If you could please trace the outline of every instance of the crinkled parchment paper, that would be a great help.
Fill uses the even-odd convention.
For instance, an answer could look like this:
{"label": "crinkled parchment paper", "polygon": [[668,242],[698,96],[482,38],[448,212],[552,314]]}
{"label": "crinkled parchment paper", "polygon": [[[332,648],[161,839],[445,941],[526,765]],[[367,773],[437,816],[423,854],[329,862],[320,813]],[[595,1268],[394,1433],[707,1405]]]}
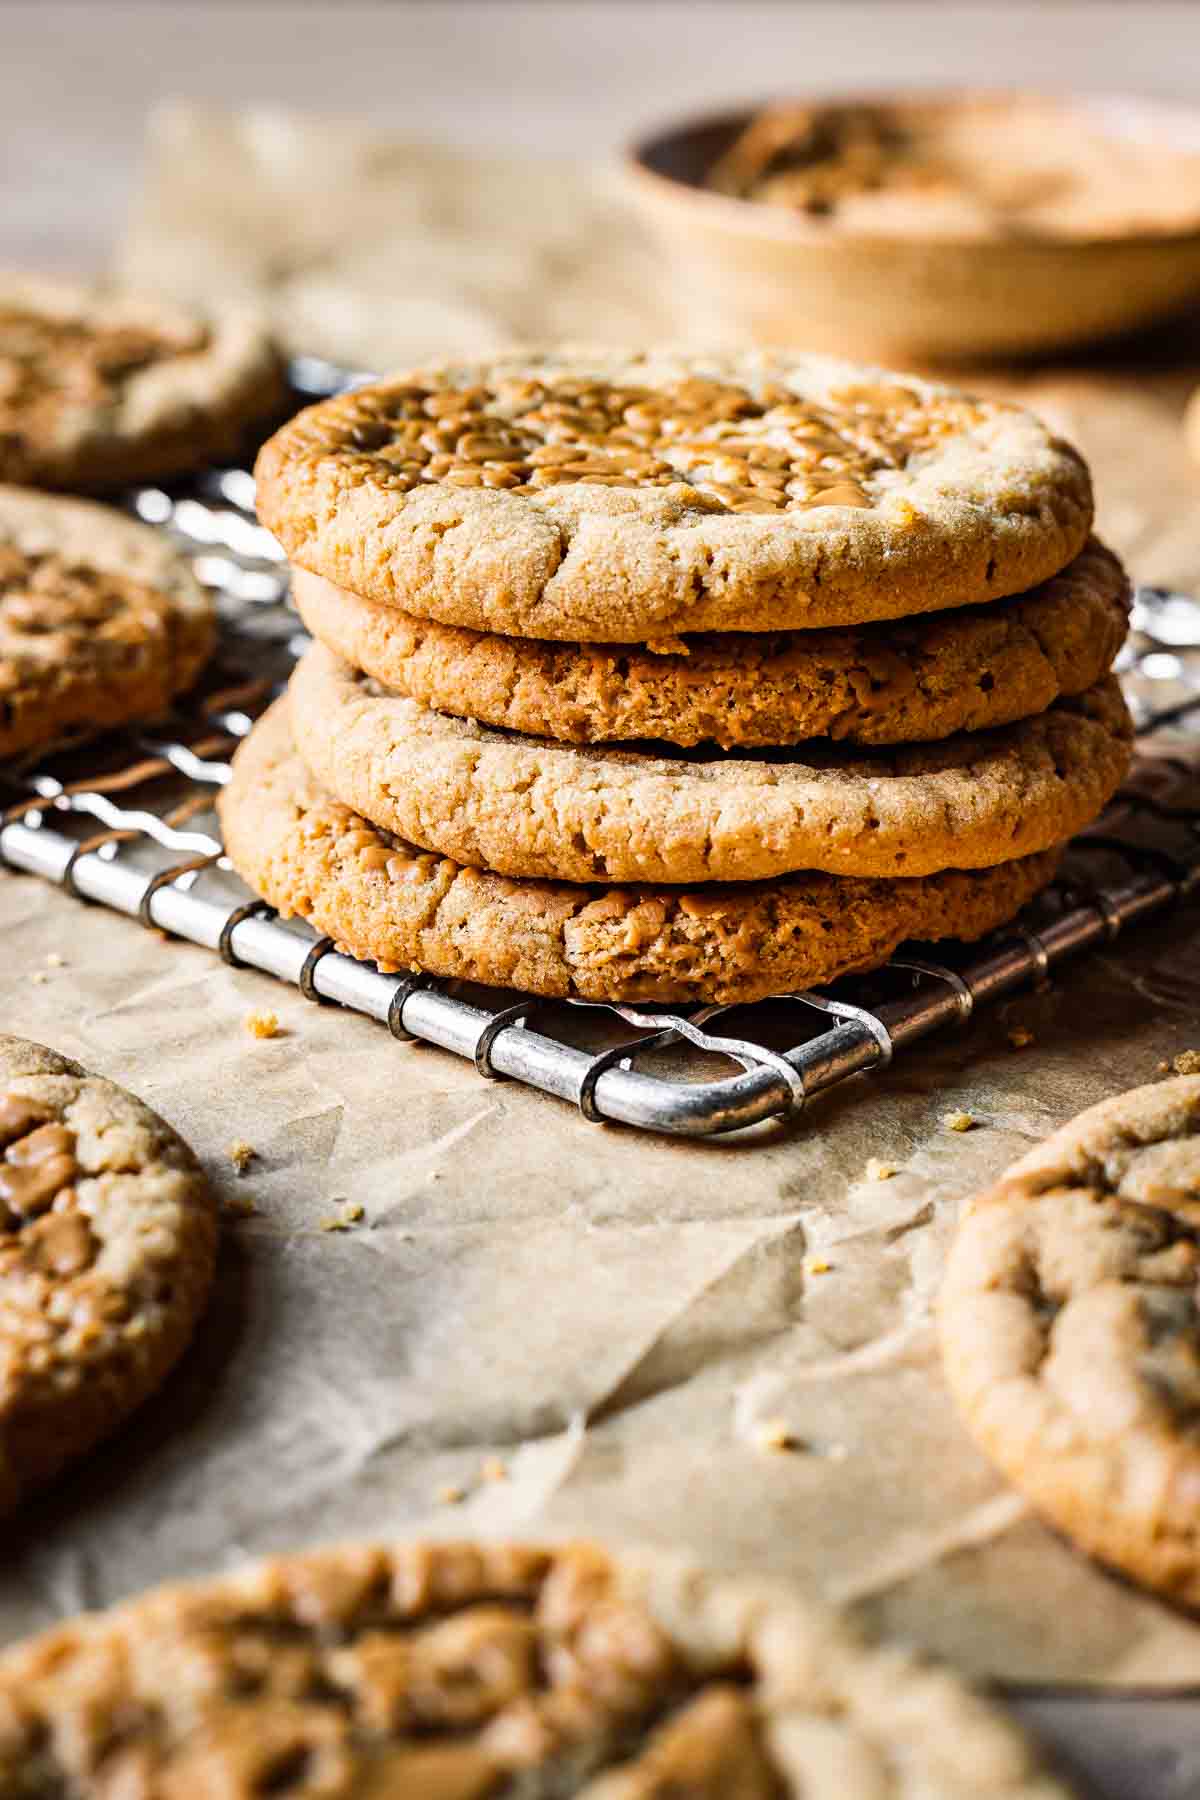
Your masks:
{"label": "crinkled parchment paper", "polygon": [[[1200,1043],[1200,914],[1180,912],[1006,1007],[813,1104],[805,1128],[705,1147],[588,1125],[570,1109],[343,1013],[25,878],[0,879],[0,1014],[6,1027],[49,1042],[129,1085],[166,1114],[199,1150],[223,1195],[253,1197],[254,1215],[229,1221],[216,1301],[183,1368],[126,1431],[8,1529],[0,1589],[0,1632],[9,1636],[170,1575],[201,1572],[268,1549],[368,1532],[597,1530],[689,1546],[715,1563],[782,1570],[971,1668],[1018,1678],[1146,1683],[1200,1681],[1200,1628],[1092,1567],[1036,1522],[969,1444],[939,1379],[930,1307],[957,1205],[1045,1132],[1100,1097],[1156,1077],[1160,1061]],[[147,196],[123,260],[145,280],[263,292],[304,344],[367,363],[458,346],[471,318],[480,338],[552,331],[650,335],[654,287],[624,263],[629,227],[594,200],[590,176],[402,148],[283,119],[233,122],[177,111],[158,125]],[[1200,583],[1200,491],[1177,445],[1175,390],[1111,371],[1100,381],[1075,371],[1031,384],[1096,448],[1110,527],[1146,575]],[[281,1036],[252,1039],[244,1015],[263,1005],[278,1010]],[[245,1177],[233,1173],[226,1149],[243,1138],[259,1152]],[[763,1425],[781,1421],[796,1448],[764,1450]],[[320,1228],[350,1204],[365,1210],[351,1230]],[[942,1124],[960,1108],[979,1122],[965,1134]],[[867,1178],[871,1158],[897,1165],[893,1180]],[[1007,1035],[1018,1024],[1036,1041],[1017,1051]]]}

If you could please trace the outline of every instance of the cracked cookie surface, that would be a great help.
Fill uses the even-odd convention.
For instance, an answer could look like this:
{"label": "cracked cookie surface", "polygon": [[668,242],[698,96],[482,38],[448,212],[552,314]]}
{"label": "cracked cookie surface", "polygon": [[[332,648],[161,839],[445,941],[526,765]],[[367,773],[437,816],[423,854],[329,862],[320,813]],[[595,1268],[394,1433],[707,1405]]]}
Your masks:
{"label": "cracked cookie surface", "polygon": [[373,384],[301,412],[263,447],[256,469],[259,514],[296,565],[365,597],[444,623],[540,639],[638,643],[677,633],[803,629],[904,616],[995,599],[1033,587],[1070,563],[1086,542],[1092,516],[1091,480],[1081,457],[1031,415],[1006,402],[975,399],[946,386],[827,359],[765,351],[713,355],[570,350],[435,367]]}
{"label": "cracked cookie surface", "polygon": [[268,1795],[393,1800],[672,1800],[843,1800],[850,1794],[905,1800],[1066,1800],[1067,1792],[1016,1725],[947,1670],[900,1649],[878,1647],[779,1583],[741,1577],[719,1579],[672,1556],[584,1544],[450,1543],[338,1547],[283,1557],[210,1582],[161,1589],[116,1609],[70,1622],[0,1658],[0,1786],[33,1800],[64,1794],[162,1800],[204,1793],[242,1800]]}
{"label": "cracked cookie surface", "polygon": [[948,872],[921,879],[881,880],[810,874],[768,882],[687,888],[586,886],[506,878],[421,851],[370,823],[324,791],[294,750],[286,699],[266,713],[236,753],[232,778],[218,802],[226,846],[239,875],[284,915],[305,917],[350,954],[390,970],[415,969],[548,996],[649,1001],[746,1001],[832,980],[841,974],[879,966],[905,938],[976,938],[1010,920],[1056,873],[1057,848],[981,872]]}
{"label": "cracked cookie surface", "polygon": [[103,729],[155,715],[196,679],[216,638],[213,607],[186,559],[163,534],[102,505],[0,486],[0,756],[34,747],[75,729]]}
{"label": "cracked cookie surface", "polygon": [[193,1154],[164,1122],[132,1095],[40,1045],[0,1035],[0,1514],[12,1511],[36,1488],[110,1432],[161,1382],[189,1339],[212,1282],[217,1231],[215,1203]]}
{"label": "cracked cookie surface", "polygon": [[1086,1551],[1183,1605],[1200,1608],[1200,1306],[1200,1077],[1185,1076],[1123,1094],[1086,1111],[1021,1160],[969,1208],[951,1250],[940,1307],[944,1370],[968,1428],[992,1460],[1046,1518]]}
{"label": "cracked cookie surface", "polygon": [[668,747],[576,747],[509,734],[439,714],[379,687],[318,644],[297,665],[289,684],[296,748],[323,786],[370,821],[423,848],[498,873],[560,880],[693,882],[759,880],[803,870],[870,876],[925,875],[945,868],[983,868],[1041,851],[1095,820],[1129,767],[1132,727],[1115,678],[1038,716],[994,731],[872,753],[816,743],[751,755],[702,751],[689,756]]}
{"label": "cracked cookie surface", "polygon": [[0,480],[40,487],[92,490],[167,477],[232,451],[244,426],[278,407],[285,395],[281,366],[266,334],[251,317],[233,313],[207,319],[157,299],[109,292],[59,281],[0,274]]}
{"label": "cracked cookie surface", "polygon": [[1067,568],[1027,594],[979,607],[850,629],[756,635],[728,633],[669,640],[656,650],[637,645],[558,644],[437,624],[357,596],[301,569],[293,572],[292,593],[308,631],[347,662],[423,706],[522,733],[582,744],[651,738],[686,747],[710,741],[723,748],[786,745],[819,736],[870,745],[931,741],[962,731],[981,731],[1041,712],[1062,696],[1083,692],[1107,673],[1127,632],[1130,588],[1118,559],[1093,539]]}

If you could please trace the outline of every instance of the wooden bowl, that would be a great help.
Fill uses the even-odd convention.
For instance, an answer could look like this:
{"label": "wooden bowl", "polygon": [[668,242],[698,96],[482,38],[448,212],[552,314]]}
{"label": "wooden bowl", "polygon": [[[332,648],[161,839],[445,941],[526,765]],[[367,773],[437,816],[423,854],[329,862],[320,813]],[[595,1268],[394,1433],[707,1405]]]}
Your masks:
{"label": "wooden bowl", "polygon": [[[685,331],[896,360],[962,360],[1025,357],[1125,334],[1181,312],[1200,297],[1200,172],[1192,209],[1188,171],[1173,210],[1156,220],[1152,201],[1135,223],[1068,235],[882,235],[706,188],[704,177],[759,109],[745,109],[656,132],[633,146],[624,160],[626,188],[666,253]],[[1177,174],[1193,156],[1200,171],[1200,108],[1137,98],[924,93],[813,97],[813,105],[1055,107],[1069,128],[1161,149]]]}

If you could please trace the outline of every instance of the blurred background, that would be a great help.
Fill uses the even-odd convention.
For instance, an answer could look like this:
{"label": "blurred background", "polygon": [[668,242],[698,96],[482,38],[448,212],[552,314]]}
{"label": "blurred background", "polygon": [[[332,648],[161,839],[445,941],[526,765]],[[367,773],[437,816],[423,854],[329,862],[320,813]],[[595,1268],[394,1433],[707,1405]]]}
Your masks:
{"label": "blurred background", "polygon": [[0,0],[0,118],[0,251],[6,259],[82,266],[108,254],[140,177],[147,112],[169,96],[237,107],[267,103],[342,115],[385,130],[496,152],[509,148],[602,156],[648,126],[736,100],[854,88],[967,83],[1122,89],[1200,102],[1200,7],[1183,0],[998,0],[985,5],[922,0],[432,0],[428,3],[346,0]]}
{"label": "blurred background", "polygon": [[[1188,452],[1184,410],[1200,374],[1200,5],[1033,0],[977,5],[906,0],[445,0],[424,4],[299,0],[0,0],[0,262],[39,270],[95,273],[207,306],[248,302],[266,311],[286,349],[361,370],[534,339],[784,341],[912,366],[971,365],[973,384],[1015,392],[1081,441],[1097,469],[1102,526],[1142,579],[1200,589],[1200,466]],[[1012,112],[960,109],[961,88],[1017,90]],[[911,111],[912,91],[940,90],[948,111]],[[769,100],[792,103],[783,116],[760,112]]]}

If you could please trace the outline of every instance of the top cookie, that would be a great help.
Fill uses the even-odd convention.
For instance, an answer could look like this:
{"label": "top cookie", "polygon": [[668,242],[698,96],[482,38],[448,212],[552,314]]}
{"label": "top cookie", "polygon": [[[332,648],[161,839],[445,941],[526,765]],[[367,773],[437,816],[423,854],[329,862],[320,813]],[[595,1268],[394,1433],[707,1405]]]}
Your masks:
{"label": "top cookie", "polygon": [[208,1293],[216,1258],[216,1202],[193,1155],[168,1125],[135,1097],[42,1046],[0,1034],[0,1515],[9,1511],[64,1464],[106,1434],[158,1385],[184,1348]]}
{"label": "top cookie", "polygon": [[1200,1547],[1195,1524],[1200,1487],[1200,1313],[1196,1289],[1200,1271],[1200,1077],[1187,1076],[1127,1092],[1085,1111],[1020,1160],[967,1211],[951,1252],[940,1307],[945,1372],[970,1430],[995,1462],[1053,1523],[1095,1555],[1192,1608],[1200,1607]]}
{"label": "top cookie", "polygon": [[160,300],[101,292],[88,286],[0,274],[0,480],[40,487],[96,490],[143,480],[159,480],[233,451],[243,426],[275,409],[285,394],[280,363],[266,335],[254,318],[231,313],[209,320]]}
{"label": "top cookie", "polygon": [[576,1544],[554,1548],[465,1542],[343,1547],[284,1557],[205,1584],[169,1587],[119,1608],[64,1624],[0,1659],[0,1789],[5,1795],[253,1800],[269,1795],[357,1800],[567,1800],[850,1800],[1067,1800],[1067,1791],[1012,1722],[953,1676],[900,1649],[875,1647],[777,1582],[716,1578],[675,1558]]}
{"label": "top cookie", "polygon": [[912,615],[1007,596],[1049,578],[1082,549],[1092,517],[1091,481],[1081,457],[1031,415],[1008,403],[975,399],[943,385],[824,358],[764,351],[730,354],[569,350],[442,366],[373,384],[300,413],[262,448],[256,470],[260,515],[297,565],[364,596],[443,623],[545,639],[628,642],[702,631],[801,629]]}

